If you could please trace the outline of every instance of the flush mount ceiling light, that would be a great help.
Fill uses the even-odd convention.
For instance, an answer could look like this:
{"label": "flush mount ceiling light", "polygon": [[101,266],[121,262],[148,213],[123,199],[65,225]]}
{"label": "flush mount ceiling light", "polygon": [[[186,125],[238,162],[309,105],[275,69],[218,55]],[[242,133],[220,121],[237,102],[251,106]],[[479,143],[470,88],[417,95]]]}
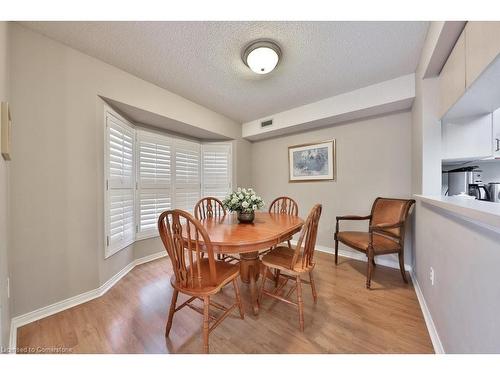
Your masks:
{"label": "flush mount ceiling light", "polygon": [[259,40],[251,43],[246,47],[242,55],[243,62],[254,72],[258,74],[266,74],[271,72],[277,65],[281,56],[281,49],[275,42],[268,40]]}

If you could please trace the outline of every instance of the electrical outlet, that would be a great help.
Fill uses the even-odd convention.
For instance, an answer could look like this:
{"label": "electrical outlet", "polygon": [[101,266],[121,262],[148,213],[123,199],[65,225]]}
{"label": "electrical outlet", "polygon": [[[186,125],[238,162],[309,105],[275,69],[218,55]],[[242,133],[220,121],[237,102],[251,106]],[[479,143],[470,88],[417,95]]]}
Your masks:
{"label": "electrical outlet", "polygon": [[435,273],[433,267],[430,267],[430,272],[429,276],[430,276],[431,285],[433,286],[435,282]]}
{"label": "electrical outlet", "polygon": [[7,298],[10,298],[10,279],[11,278],[7,277]]}

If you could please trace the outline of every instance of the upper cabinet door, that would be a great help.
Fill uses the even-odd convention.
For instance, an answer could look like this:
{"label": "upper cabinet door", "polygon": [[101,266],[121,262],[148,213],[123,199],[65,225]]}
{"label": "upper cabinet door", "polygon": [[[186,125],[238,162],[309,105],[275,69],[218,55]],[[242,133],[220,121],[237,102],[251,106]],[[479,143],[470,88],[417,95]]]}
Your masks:
{"label": "upper cabinet door", "polygon": [[496,21],[469,21],[466,25],[465,29],[466,39],[466,87],[468,88],[485,69],[497,56],[500,52],[500,22]]}
{"label": "upper cabinet door", "polygon": [[440,74],[439,79],[439,87],[441,99],[440,116],[441,118],[450,109],[465,92],[466,82],[466,76],[465,72],[466,68],[465,59],[465,34],[463,31],[459,38]]}

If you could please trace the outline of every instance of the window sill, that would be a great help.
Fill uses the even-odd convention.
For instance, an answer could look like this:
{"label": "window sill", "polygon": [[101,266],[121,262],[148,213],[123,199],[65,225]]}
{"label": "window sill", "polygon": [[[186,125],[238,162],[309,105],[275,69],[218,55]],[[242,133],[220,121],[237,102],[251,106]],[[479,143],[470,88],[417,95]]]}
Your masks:
{"label": "window sill", "polygon": [[432,196],[414,195],[415,198],[427,204],[446,210],[467,220],[475,223],[493,231],[500,233],[500,204],[495,202],[481,201],[469,199],[465,199],[456,197],[440,196]]}
{"label": "window sill", "polygon": [[145,240],[153,238],[157,238],[159,237],[159,233],[151,233],[147,234],[137,234],[134,242]]}

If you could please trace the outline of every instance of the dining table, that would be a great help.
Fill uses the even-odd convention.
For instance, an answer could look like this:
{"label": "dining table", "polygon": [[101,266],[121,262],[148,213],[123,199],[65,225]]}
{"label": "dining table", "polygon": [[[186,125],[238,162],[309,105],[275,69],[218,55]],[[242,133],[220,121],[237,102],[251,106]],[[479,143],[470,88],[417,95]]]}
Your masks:
{"label": "dining table", "polygon": [[[261,263],[259,253],[270,249],[289,239],[296,233],[300,231],[304,223],[303,219],[297,216],[278,213],[255,212],[255,217],[252,223],[240,223],[235,213],[231,213],[221,217],[200,220],[210,239],[214,253],[232,255],[239,254],[240,275],[241,281],[249,286],[253,313],[257,316],[259,311],[258,301],[257,284],[261,271]],[[201,247],[203,247],[203,240],[199,239]]]}

